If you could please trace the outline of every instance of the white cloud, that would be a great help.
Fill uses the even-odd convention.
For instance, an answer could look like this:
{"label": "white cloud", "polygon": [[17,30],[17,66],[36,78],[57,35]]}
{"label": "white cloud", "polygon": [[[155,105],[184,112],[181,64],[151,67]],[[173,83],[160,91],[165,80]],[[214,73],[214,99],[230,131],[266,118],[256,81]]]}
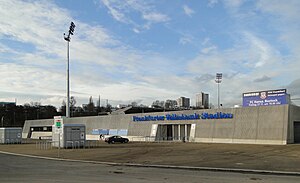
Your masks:
{"label": "white cloud", "polygon": [[[115,0],[101,0],[102,3],[108,8],[109,12],[115,20],[119,21],[120,22],[128,24],[134,26],[133,31],[137,33],[137,30],[144,29],[148,29],[153,25],[151,24],[168,22],[170,19],[170,17],[157,11],[151,3],[150,1],[134,0],[123,1]],[[136,13],[140,14],[140,18],[145,21],[141,24],[139,21],[132,18],[131,13]]]}
{"label": "white cloud", "polygon": [[225,6],[227,6],[227,7],[236,9],[240,7],[244,2],[246,0],[224,0]]}
{"label": "white cloud", "polygon": [[[231,72],[235,72],[236,70],[249,69],[257,69],[260,67],[267,65],[276,65],[277,61],[279,61],[280,54],[268,43],[262,39],[248,32],[241,33],[242,39],[238,41],[238,44],[231,48],[226,50],[218,50],[218,52],[211,50],[216,50],[216,46],[211,44],[206,41],[206,44],[211,45],[203,49],[202,48],[202,53],[195,59],[190,63],[189,67],[192,71],[205,64],[206,69],[217,73],[217,68],[221,68],[224,70]],[[240,67],[237,65],[239,63]],[[198,67],[195,67],[196,64]],[[237,67],[234,69],[232,68]]]}
{"label": "white cloud", "polygon": [[206,45],[210,44],[210,38],[206,37],[202,42],[201,44],[204,46],[208,46]]}
{"label": "white cloud", "polygon": [[[291,82],[291,83],[287,85],[288,91],[290,94],[294,95],[296,95],[291,97],[293,98],[300,98],[300,89],[299,91],[300,85],[300,79],[297,79]],[[300,104],[300,101],[299,102]]]}
{"label": "white cloud", "polygon": [[[91,26],[77,20],[73,20],[69,12],[64,9],[60,8],[48,1],[33,2],[14,1],[0,1],[0,22],[1,26],[0,31],[0,41],[3,37],[32,48],[28,50],[24,47],[22,51],[18,50],[12,46],[10,47],[4,43],[0,42],[0,57],[5,59],[10,63],[1,62],[0,67],[0,75],[1,79],[0,84],[0,92],[11,92],[20,91],[23,95],[56,96],[65,96],[65,76],[66,54],[66,43],[63,38],[63,32],[67,31],[70,20],[74,21],[76,25],[75,32],[71,39],[70,48],[71,84],[71,91],[81,97],[97,94],[100,86],[108,85],[117,82],[113,79],[107,78],[106,74],[113,73],[113,77],[118,77],[119,73],[125,74],[135,70],[135,63],[139,61],[141,57],[135,50],[123,44],[111,36],[108,31],[100,26]],[[50,101],[44,97],[43,102]],[[14,54],[8,58],[6,54]],[[24,97],[29,100],[34,97]],[[92,85],[87,86],[88,82]],[[55,103],[62,103],[60,101]]]}
{"label": "white cloud", "polygon": [[208,0],[208,6],[212,8],[213,7],[218,3],[218,0]]}
{"label": "white cloud", "polygon": [[159,13],[149,13],[147,14],[143,14],[143,17],[144,19],[154,23],[165,22],[170,20],[171,19],[167,16],[163,14]]}
{"label": "white cloud", "polygon": [[211,38],[206,37],[206,39],[205,37],[201,44],[203,48],[201,49],[201,53],[204,54],[208,54],[208,53],[217,51],[217,46],[212,43],[210,39]]}
{"label": "white cloud", "polygon": [[[7,36],[7,38],[30,45],[35,49],[32,53],[19,53],[19,60],[29,60],[29,56],[36,60],[35,55],[42,57],[48,58],[49,64],[57,62],[64,62],[66,58],[66,43],[63,39],[62,33],[67,31],[69,23],[72,18],[66,10],[60,8],[55,5],[45,1],[42,3],[28,3],[17,1],[8,1],[8,3],[3,3],[1,0],[1,9],[0,13],[1,17],[0,24],[2,25],[0,31],[0,36]],[[74,58],[76,62],[91,63],[95,63],[101,65],[129,65],[135,56],[131,49],[127,47],[117,40],[106,30],[100,26],[91,26],[79,21],[74,21],[76,25],[74,36],[72,36],[70,46],[71,50],[71,59]],[[125,59],[119,59],[125,55],[130,56]],[[7,47],[0,46],[4,49],[7,53]],[[55,57],[55,59],[49,59],[49,56]],[[42,62],[46,61],[46,58],[39,61]],[[67,17],[63,19],[60,17]]]}
{"label": "white cloud", "polygon": [[279,37],[278,35],[279,40],[283,45],[284,43],[292,53],[292,54],[298,58],[300,58],[300,36],[299,32],[300,26],[299,22],[300,20],[300,1],[296,0],[292,0],[287,2],[285,1],[280,1],[276,0],[272,1],[267,0],[263,1],[258,1],[257,4],[257,9],[263,13],[265,13],[270,15],[273,17],[277,17],[275,18],[270,18],[269,21],[270,26],[280,33]]}
{"label": "white cloud", "polygon": [[255,50],[257,56],[255,62],[255,67],[261,67],[267,64],[270,65],[274,62],[274,56],[278,55],[279,53],[273,49],[271,45],[270,45],[265,41],[256,37],[252,34],[248,32],[244,32],[244,34],[246,42],[249,42],[250,46],[250,50]]}
{"label": "white cloud", "polygon": [[[56,9],[52,4],[44,3],[37,3],[31,4],[20,1],[10,1],[0,1],[0,16],[2,17],[0,20],[1,27],[0,32],[0,36],[9,36],[13,40],[22,42],[27,43],[34,44],[37,49],[41,51],[51,53],[56,51],[54,46],[53,48],[48,46],[54,43],[57,43],[62,36],[62,34],[56,35],[57,33],[60,29],[58,29],[56,25],[64,25],[65,21],[59,15],[65,14],[64,10],[58,8]],[[44,40],[50,35],[55,35],[57,36],[47,40],[47,42]]]}
{"label": "white cloud", "polygon": [[61,78],[64,78],[64,74],[55,71],[50,69],[41,71],[40,68],[9,63],[7,64],[0,64],[0,75],[2,79],[0,85],[1,91],[7,91],[16,92],[16,91],[25,93],[34,94],[41,94],[39,93],[48,94],[59,94],[64,87],[64,83],[60,82]]}
{"label": "white cloud", "polygon": [[192,17],[192,16],[195,12],[195,11],[191,9],[191,8],[186,5],[183,6],[184,13],[190,17]]}
{"label": "white cloud", "polygon": [[11,49],[7,46],[0,43],[0,53],[17,53],[12,49]]}
{"label": "white cloud", "polygon": [[262,77],[254,79],[254,82],[262,82],[269,81],[271,78],[265,75]]}
{"label": "white cloud", "polygon": [[[277,79],[281,81],[285,80],[285,83],[298,78],[295,73],[299,72],[298,68],[300,67],[300,63],[296,60],[300,60],[300,34],[298,33],[300,28],[299,20],[300,14],[300,2],[297,0],[293,0],[288,2],[277,0],[259,0],[255,2],[253,7],[248,7],[247,11],[238,11],[245,2],[245,9],[247,4],[245,0],[240,0],[236,1],[224,1],[227,9],[236,22],[236,30],[248,30],[243,33],[242,40],[235,40],[249,49],[245,50],[245,56],[251,56],[252,62],[248,61],[244,64],[260,70],[269,67],[273,67],[267,71],[271,72],[273,76],[276,76],[275,71],[278,78],[280,74],[285,79]],[[267,28],[263,31],[259,28],[254,28],[253,24],[258,27],[262,26]],[[263,25],[259,24],[264,21]],[[234,34],[240,34],[235,32]]]}
{"label": "white cloud", "polygon": [[184,34],[180,39],[179,42],[180,44],[185,45],[193,42],[194,38],[193,39],[192,35],[188,34]]}
{"label": "white cloud", "polygon": [[207,54],[218,49],[217,48],[216,46],[211,46],[209,47],[204,48],[200,51],[202,52],[200,53]]}
{"label": "white cloud", "polygon": [[[213,47],[206,47],[201,54],[200,54],[194,59],[189,62],[187,69],[194,75],[198,75],[199,77],[198,83],[204,88],[209,91],[214,91],[214,74],[218,72],[222,72],[224,77],[221,86],[223,102],[232,107],[234,103],[239,104],[241,99],[241,93],[250,91],[274,89],[283,87],[295,78],[295,76],[287,70],[296,70],[292,65],[288,65],[285,63],[284,56],[269,43],[265,40],[249,32],[242,32],[238,37],[236,44],[232,47],[224,50],[219,49],[216,51],[210,51],[216,49]],[[205,45],[210,45],[209,39],[205,39]],[[216,96],[212,92],[212,96],[215,100]],[[208,75],[213,77],[205,79]],[[275,78],[280,78],[279,80]]]}
{"label": "white cloud", "polygon": [[[156,74],[164,71],[168,64],[165,59],[154,53],[143,52],[136,50],[114,38],[109,31],[100,26],[92,26],[72,18],[71,13],[64,9],[58,7],[49,1],[34,2],[14,1],[0,1],[0,25],[0,40],[4,37],[9,40],[13,40],[16,44],[20,43],[25,47],[19,50],[13,46],[9,47],[4,43],[0,43],[0,58],[6,58],[11,63],[0,63],[0,77],[3,78],[0,82],[0,92],[10,93],[20,97],[19,101],[23,103],[34,101],[38,101],[44,103],[48,102],[53,105],[60,105],[65,95],[66,42],[63,38],[63,33],[67,31],[71,20],[76,24],[74,35],[71,37],[70,47],[71,95],[74,95],[82,101],[90,96],[97,96],[99,93],[105,97],[116,101],[123,97],[124,100],[143,99],[147,102],[152,103],[146,96],[162,95],[158,93],[168,93],[168,91],[145,84],[141,86],[140,75]],[[169,20],[167,16],[158,13],[154,11],[149,11],[144,8],[143,12],[148,23],[156,23]],[[131,88],[137,88],[146,92],[132,92]],[[7,53],[13,54],[12,58],[7,58]],[[26,50],[26,46],[30,46],[30,50]],[[163,65],[166,64],[163,69],[158,66]],[[154,71],[148,69],[151,65]],[[156,63],[157,68],[151,64]],[[16,95],[15,91],[21,92]],[[127,77],[135,79],[127,79]]]}
{"label": "white cloud", "polygon": [[[292,81],[296,81],[300,79],[299,75],[300,61],[299,63],[300,55],[300,37],[299,33],[300,25],[299,23],[300,19],[300,2],[296,0],[292,0],[288,2],[275,0],[273,1],[266,0],[264,1],[258,1],[256,5],[257,5],[257,11],[266,15],[269,15],[268,24],[267,26],[271,27],[278,33],[277,40],[276,40],[280,47],[284,48],[285,56],[276,61],[276,65],[271,67],[280,70],[280,78],[282,87],[292,88],[286,85]],[[294,91],[299,86],[293,85],[291,95],[297,95]]]}
{"label": "white cloud", "polygon": [[114,1],[104,0],[102,0],[102,3],[108,8],[109,12],[113,17],[115,19],[118,21],[125,23],[130,23],[127,21],[129,21],[121,11],[119,9],[121,8],[115,7],[111,4],[115,2]]}
{"label": "white cloud", "polygon": [[286,21],[290,21],[292,20],[296,22],[299,22],[300,18],[299,15],[300,1],[298,0],[291,0],[287,1],[277,0],[258,0],[257,4],[257,8],[265,12],[267,12],[272,14],[276,14],[278,15]]}
{"label": "white cloud", "polygon": [[82,22],[79,22],[75,29],[76,29],[75,32],[76,36],[74,36],[75,41],[78,37],[79,39],[79,41],[84,41],[83,40],[92,44],[96,46],[112,46],[117,46],[121,44],[118,40],[114,39],[107,30],[100,26],[91,26]]}
{"label": "white cloud", "polygon": [[136,28],[133,28],[133,31],[136,33],[140,33],[140,30]]}
{"label": "white cloud", "polygon": [[58,110],[59,108],[62,104],[63,101],[66,101],[66,97],[62,96],[47,96],[45,97],[44,97],[40,99],[39,98],[39,103],[40,101],[41,105],[50,104],[57,107]]}
{"label": "white cloud", "polygon": [[[297,12],[290,6],[292,13],[284,14],[289,9],[286,5],[266,6],[263,1],[258,1],[257,11],[270,14],[269,25],[278,31],[278,39],[282,45],[277,46],[270,40],[254,30],[240,26],[234,33],[234,44],[225,48],[223,44],[218,45],[213,37],[207,37],[203,34],[203,41],[199,43],[199,55],[187,63],[183,60],[166,58],[157,53],[140,51],[125,44],[116,38],[111,32],[101,26],[93,26],[72,18],[70,12],[57,6],[51,1],[0,1],[0,59],[0,92],[4,99],[16,98],[13,96],[21,96],[23,102],[39,101],[56,105],[60,105],[65,95],[65,79],[66,43],[63,38],[63,33],[67,31],[71,20],[76,24],[75,33],[70,43],[71,83],[71,93],[81,102],[88,103],[88,97],[101,95],[102,99],[109,98],[112,102],[140,100],[144,104],[150,104],[155,99],[175,99],[181,95],[193,98],[193,94],[203,91],[210,93],[212,103],[215,103],[216,95],[216,86],[214,78],[216,72],[221,72],[225,75],[221,85],[222,97],[222,102],[229,106],[240,103],[242,92],[269,89],[274,89],[285,86],[292,81],[298,81],[290,87],[296,92],[298,85],[300,62],[300,37],[298,33],[299,28]],[[150,1],[104,1],[103,1],[115,20],[131,25],[134,32],[139,33],[157,23],[165,23],[171,20],[168,16],[157,11]],[[179,43],[184,45],[194,42],[195,38],[193,34],[183,34],[178,31],[181,36]],[[14,47],[14,44],[6,44],[2,38],[12,41],[16,44],[20,43],[24,49]],[[137,13],[142,21],[141,25],[137,25],[139,21],[130,16],[132,12]],[[238,8],[242,5],[243,1],[231,2],[230,6]],[[280,47],[287,49],[288,54],[281,54]],[[296,0],[291,4],[297,6]],[[284,21],[286,26],[282,26]],[[29,50],[24,48],[28,46]]]}

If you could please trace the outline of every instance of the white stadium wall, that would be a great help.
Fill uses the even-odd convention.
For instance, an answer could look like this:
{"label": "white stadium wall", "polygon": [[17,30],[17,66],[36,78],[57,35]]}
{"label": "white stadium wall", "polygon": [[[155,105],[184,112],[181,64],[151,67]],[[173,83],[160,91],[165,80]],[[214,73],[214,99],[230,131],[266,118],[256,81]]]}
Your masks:
{"label": "white stadium wall", "polygon": [[[64,119],[64,124],[84,124],[86,128],[87,139],[100,139],[94,132],[103,129],[109,129],[113,131],[123,130],[126,134],[124,136],[130,137],[130,140],[144,140],[153,134],[152,124],[157,124],[163,126],[172,125],[172,133],[179,133],[181,125],[181,131],[184,125],[189,126],[188,131],[191,135],[188,141],[197,142],[224,143],[268,144],[282,144],[293,143],[293,129],[292,122],[300,118],[300,107],[285,105],[278,105],[276,106],[266,106],[254,107],[232,108],[214,109],[198,110],[189,110],[168,112],[129,114],[125,114],[102,116],[84,117],[80,117]],[[23,137],[27,137],[31,126],[49,126],[53,125],[53,119],[46,120],[29,120],[25,122],[23,130]],[[218,119],[210,119],[203,117],[203,113],[206,113],[213,118],[213,114]],[[176,115],[179,117],[173,120],[167,119],[166,115]],[[222,112],[221,116],[216,116],[217,112]],[[165,119],[154,118],[158,116],[163,117]],[[222,116],[224,114],[228,114],[228,116]],[[196,129],[191,130],[191,126]],[[192,117],[184,117],[186,115]],[[181,115],[183,118],[179,119]]]}

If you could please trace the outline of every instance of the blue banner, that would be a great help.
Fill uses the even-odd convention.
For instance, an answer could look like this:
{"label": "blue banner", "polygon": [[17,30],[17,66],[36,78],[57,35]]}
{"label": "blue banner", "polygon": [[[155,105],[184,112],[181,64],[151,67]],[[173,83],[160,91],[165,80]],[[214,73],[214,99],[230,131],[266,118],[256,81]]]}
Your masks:
{"label": "blue banner", "polygon": [[99,129],[92,129],[92,134],[94,135],[98,135],[99,133]]}
{"label": "blue banner", "polygon": [[106,135],[110,134],[109,133],[109,129],[99,129],[99,134]]}
{"label": "blue banner", "polygon": [[128,133],[128,129],[92,129],[92,134],[95,135],[116,135],[127,136]]}
{"label": "blue banner", "polygon": [[119,129],[117,133],[118,135],[123,136],[127,136],[128,132],[128,130],[126,129]]}
{"label": "blue banner", "polygon": [[288,94],[286,93],[286,89],[279,89],[281,90],[277,90],[261,91],[255,92],[243,93],[243,107],[260,106],[264,106],[281,105],[288,104]]}
{"label": "blue banner", "polygon": [[109,135],[118,135],[118,130],[116,129],[109,129]]}

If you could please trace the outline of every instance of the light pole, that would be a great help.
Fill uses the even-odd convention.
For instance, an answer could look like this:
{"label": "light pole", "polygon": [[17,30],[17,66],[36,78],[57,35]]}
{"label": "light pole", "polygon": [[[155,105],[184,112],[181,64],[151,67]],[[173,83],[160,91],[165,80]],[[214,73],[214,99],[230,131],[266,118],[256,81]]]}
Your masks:
{"label": "light pole", "polygon": [[67,51],[67,67],[66,71],[67,77],[67,94],[66,111],[66,118],[69,118],[70,116],[70,100],[69,102],[70,98],[69,85],[69,48],[70,38],[71,40],[70,35],[73,35],[74,31],[75,25],[72,21],[71,23],[68,34],[66,35],[64,32],[64,39],[68,42]]}
{"label": "light pole", "polygon": [[218,110],[220,107],[220,93],[219,84],[221,83],[222,79],[222,73],[216,73],[216,77],[215,82],[217,83],[218,87]]}

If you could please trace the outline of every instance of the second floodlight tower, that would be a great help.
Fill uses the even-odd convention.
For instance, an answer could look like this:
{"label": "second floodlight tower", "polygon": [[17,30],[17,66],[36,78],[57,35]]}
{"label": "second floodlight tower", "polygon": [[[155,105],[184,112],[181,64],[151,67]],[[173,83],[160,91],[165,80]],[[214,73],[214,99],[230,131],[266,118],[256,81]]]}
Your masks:
{"label": "second floodlight tower", "polygon": [[220,93],[219,84],[221,83],[222,79],[222,73],[216,73],[216,77],[215,82],[217,83],[218,87],[218,110],[220,107]]}
{"label": "second floodlight tower", "polygon": [[75,25],[72,21],[70,26],[68,34],[65,34],[64,32],[64,39],[68,42],[67,51],[67,66],[66,68],[67,72],[66,70],[67,74],[66,72],[67,78],[67,93],[66,110],[66,117],[69,118],[70,116],[70,100],[69,102],[70,98],[70,90],[69,85],[70,87],[69,76],[69,46],[71,38],[70,36],[74,34]]}

